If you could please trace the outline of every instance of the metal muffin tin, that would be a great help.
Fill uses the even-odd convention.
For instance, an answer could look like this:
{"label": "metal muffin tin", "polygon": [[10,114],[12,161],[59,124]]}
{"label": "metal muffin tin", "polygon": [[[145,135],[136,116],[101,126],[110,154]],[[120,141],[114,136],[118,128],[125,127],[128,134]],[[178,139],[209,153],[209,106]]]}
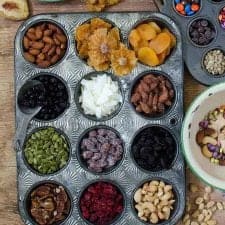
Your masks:
{"label": "metal muffin tin", "polygon": [[[216,83],[223,82],[225,81],[225,73],[221,75],[213,75],[207,72],[207,71],[204,67],[203,62],[205,54],[209,51],[215,49],[219,49],[225,52],[224,42],[225,38],[225,30],[221,26],[218,18],[220,10],[225,6],[225,1],[223,0],[220,2],[214,2],[211,0],[201,0],[201,7],[198,12],[191,16],[184,16],[180,14],[175,10],[174,5],[174,0],[163,0],[163,5],[161,9],[162,12],[168,15],[176,21],[181,30],[184,47],[184,60],[189,70],[193,77],[201,83],[207,85],[212,85]],[[197,45],[190,40],[189,35],[189,28],[191,23],[195,20],[201,18],[208,19],[214,26],[216,32],[216,36],[213,41],[209,44],[205,46],[201,46]]]}
{"label": "metal muffin tin", "polygon": [[[72,211],[67,220],[60,224],[75,225],[73,224],[82,225],[88,224],[80,217],[78,206],[79,197],[84,188],[88,184],[96,180],[110,180],[120,186],[125,194],[125,210],[120,220],[114,222],[113,224],[120,225],[131,224],[133,225],[145,223],[140,221],[134,213],[132,209],[133,195],[134,191],[143,181],[155,179],[164,180],[173,185],[177,198],[176,207],[171,218],[161,224],[173,225],[180,219],[183,213],[185,205],[185,166],[180,147],[180,132],[183,115],[183,73],[182,46],[181,35],[178,28],[172,19],[160,13],[144,12],[129,12],[124,13],[100,13],[102,14],[88,13],[54,14],[45,14],[34,16],[22,24],[17,33],[15,40],[15,98],[17,98],[21,86],[28,80],[36,77],[39,73],[54,74],[62,78],[67,83],[69,94],[69,107],[61,116],[54,120],[46,122],[38,120],[32,120],[27,131],[27,136],[35,129],[41,127],[51,126],[61,130],[66,134],[70,142],[71,150],[70,159],[67,166],[58,172],[50,175],[46,175],[42,176],[29,169],[23,159],[23,149],[16,149],[17,160],[18,182],[18,203],[21,216],[25,224],[30,225],[35,224],[28,215],[25,205],[27,194],[33,186],[40,182],[47,181],[54,181],[59,183],[66,187],[72,196],[71,203]],[[77,107],[75,95],[80,80],[88,73],[93,72],[93,68],[90,67],[77,56],[75,49],[74,30],[77,26],[94,17],[99,17],[107,19],[116,24],[121,31],[123,42],[128,45],[127,35],[129,34],[130,30],[137,22],[149,20],[155,20],[161,22],[171,30],[176,36],[177,40],[177,45],[163,65],[152,68],[139,63],[129,76],[119,77],[125,98],[122,106],[118,114],[106,121],[99,121],[91,120],[84,116]],[[81,135],[88,129],[98,125],[103,125],[111,127],[118,131],[124,143],[124,154],[123,159],[116,168],[109,173],[100,175],[91,173],[83,168],[77,157],[77,144]],[[136,132],[147,125],[158,125],[163,126],[171,132],[177,142],[178,149],[176,158],[172,166],[169,170],[156,172],[145,172],[135,166],[131,157],[130,152],[131,143]],[[24,34],[28,28],[34,24],[45,20],[57,23],[65,29],[68,40],[68,50],[61,62],[47,69],[41,69],[26,61],[23,56],[21,42]],[[140,74],[149,71],[156,71],[161,72],[166,75],[173,85],[176,93],[173,108],[163,116],[151,118],[147,119],[137,114],[129,103],[129,91],[136,77]],[[22,120],[21,113],[16,103],[16,120],[17,126]]]}

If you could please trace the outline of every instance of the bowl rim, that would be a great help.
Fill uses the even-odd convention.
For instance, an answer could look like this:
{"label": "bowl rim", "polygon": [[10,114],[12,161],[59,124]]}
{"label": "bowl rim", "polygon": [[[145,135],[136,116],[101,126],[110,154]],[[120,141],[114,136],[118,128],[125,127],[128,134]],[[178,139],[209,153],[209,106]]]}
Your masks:
{"label": "bowl rim", "polygon": [[225,91],[225,82],[223,82],[214,85],[208,88],[198,95],[191,103],[186,112],[186,114],[182,125],[181,132],[181,149],[188,165],[194,174],[204,182],[208,185],[209,185],[217,189],[224,191],[225,189],[225,182],[208,174],[199,166],[197,162],[191,162],[192,159],[190,153],[189,148],[186,146],[189,146],[188,141],[189,143],[188,138],[186,138],[187,131],[188,129],[189,123],[191,120],[193,112],[197,106],[198,105],[203,103],[204,101],[212,92],[217,93],[223,91]]}

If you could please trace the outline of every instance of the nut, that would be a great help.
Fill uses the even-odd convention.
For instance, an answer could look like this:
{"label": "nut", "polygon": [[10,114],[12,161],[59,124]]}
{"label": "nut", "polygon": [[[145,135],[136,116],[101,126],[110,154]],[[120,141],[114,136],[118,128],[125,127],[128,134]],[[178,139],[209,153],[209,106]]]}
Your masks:
{"label": "nut", "polygon": [[205,136],[202,141],[203,144],[208,144],[217,145],[217,140],[212,137],[208,136]]}

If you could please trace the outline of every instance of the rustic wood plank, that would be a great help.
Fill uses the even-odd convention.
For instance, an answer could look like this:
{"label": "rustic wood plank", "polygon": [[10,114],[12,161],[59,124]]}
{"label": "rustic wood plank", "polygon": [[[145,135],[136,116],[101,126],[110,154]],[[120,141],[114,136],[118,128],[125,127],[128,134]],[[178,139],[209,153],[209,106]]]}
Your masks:
{"label": "rustic wood plank", "polygon": [[[21,22],[17,22],[6,20],[0,17],[0,153],[1,151],[0,158],[0,225],[21,225],[23,224],[20,218],[17,207],[16,167],[15,154],[12,143],[14,132],[14,78],[13,74],[14,70],[13,54],[14,48],[14,38],[17,30]],[[82,3],[78,0],[65,0],[64,3],[58,3],[46,4],[40,3],[36,0],[30,1],[31,15],[42,13],[57,12],[71,12],[86,11],[86,9]],[[140,11],[155,11],[156,8],[152,0],[123,0],[120,4],[110,8],[109,11],[131,11],[135,10]],[[197,82],[186,71],[184,88],[185,96],[185,109],[186,109],[195,96],[202,91],[205,87]],[[198,183],[200,182],[188,170],[187,175],[188,181]],[[219,214],[215,217],[220,221],[219,225],[224,225],[225,217],[224,219],[224,214]],[[222,196],[220,192],[216,192],[213,197],[222,200]]]}

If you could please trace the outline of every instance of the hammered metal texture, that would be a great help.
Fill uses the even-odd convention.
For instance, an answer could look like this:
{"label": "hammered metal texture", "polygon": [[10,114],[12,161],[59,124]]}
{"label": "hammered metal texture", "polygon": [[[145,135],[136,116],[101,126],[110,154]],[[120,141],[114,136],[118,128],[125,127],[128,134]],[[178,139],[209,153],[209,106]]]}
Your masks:
{"label": "hammered metal texture", "polygon": [[[30,219],[24,206],[25,197],[31,186],[41,181],[48,180],[56,181],[67,187],[72,197],[72,212],[69,218],[62,224],[73,225],[84,225],[86,224],[79,215],[78,206],[78,197],[84,186],[90,182],[97,179],[107,179],[112,180],[121,186],[126,196],[126,207],[122,218],[114,223],[118,225],[131,225],[142,224],[134,214],[131,207],[132,201],[132,194],[137,186],[141,184],[144,180],[150,180],[153,178],[167,180],[173,185],[177,193],[177,206],[171,219],[161,224],[173,225],[179,220],[183,213],[185,205],[185,164],[180,149],[180,132],[183,115],[183,73],[182,50],[181,35],[175,23],[168,17],[162,14],[145,12],[141,13],[101,13],[100,17],[110,20],[120,28],[124,42],[127,44],[127,36],[131,28],[138,22],[145,20],[157,20],[166,25],[177,36],[177,45],[171,55],[163,65],[152,68],[139,63],[130,75],[124,78],[120,78],[125,95],[125,99],[124,104],[120,112],[113,118],[104,122],[97,122],[89,120],[79,113],[75,103],[74,93],[75,93],[78,81],[85,75],[94,70],[77,57],[75,49],[74,33],[74,29],[79,25],[91,18],[99,16],[99,14],[83,13],[59,14],[46,14],[34,16],[21,25],[17,33],[15,41],[15,85],[16,97],[21,86],[29,79],[40,73],[52,73],[62,78],[66,83],[68,87],[70,99],[70,106],[62,116],[55,121],[43,122],[32,120],[27,131],[29,133],[35,128],[45,126],[53,126],[63,131],[68,137],[70,141],[72,154],[68,166],[54,175],[46,176],[39,176],[28,169],[23,160],[22,151],[17,150],[18,178],[18,203],[21,216],[25,224],[30,225],[35,224]],[[112,127],[118,131],[125,143],[125,156],[123,162],[110,174],[98,176],[92,174],[81,167],[76,157],[77,143],[79,137],[86,129],[99,124],[106,125]],[[150,125],[155,124],[167,127],[177,140],[178,151],[176,159],[171,168],[167,171],[155,172],[144,172],[135,166],[130,155],[130,144],[136,132],[145,125]],[[135,113],[129,103],[128,99],[130,86],[135,77],[141,73],[152,70],[161,71],[165,73],[174,85],[176,92],[176,98],[173,108],[164,116],[157,119],[145,119]],[[35,23],[44,20],[48,20],[58,23],[66,32],[68,36],[69,48],[63,60],[56,65],[48,69],[41,69],[34,66],[27,62],[23,57],[21,49],[23,36],[27,28]],[[16,104],[16,123],[20,123],[20,116],[19,109]],[[171,124],[171,119],[175,119],[175,123]]]}

